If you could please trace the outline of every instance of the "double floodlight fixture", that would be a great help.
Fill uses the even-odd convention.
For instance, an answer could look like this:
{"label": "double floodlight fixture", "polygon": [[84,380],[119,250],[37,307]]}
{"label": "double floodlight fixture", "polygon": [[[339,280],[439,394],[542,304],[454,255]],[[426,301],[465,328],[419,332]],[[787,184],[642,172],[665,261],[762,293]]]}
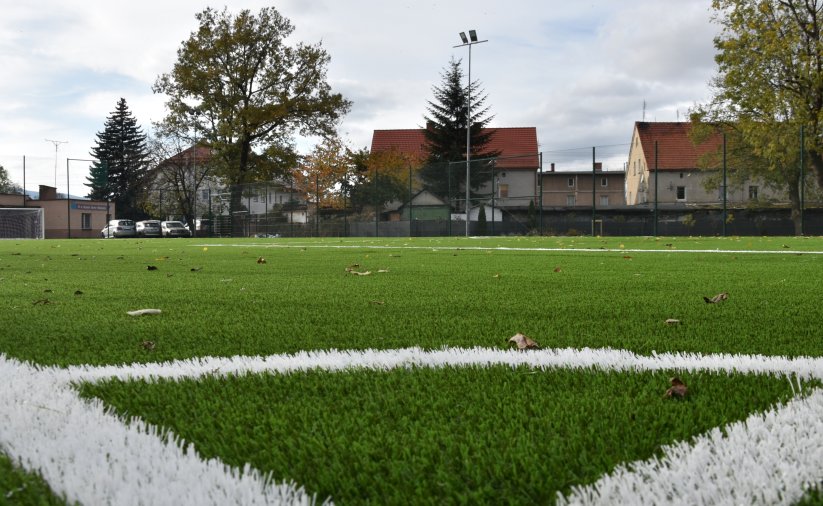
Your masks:
{"label": "double floodlight fixture", "polygon": [[478,42],[477,33],[476,35],[476,30],[469,30],[469,35],[468,39],[465,32],[460,32],[460,36],[463,43],[464,44],[474,43]]}

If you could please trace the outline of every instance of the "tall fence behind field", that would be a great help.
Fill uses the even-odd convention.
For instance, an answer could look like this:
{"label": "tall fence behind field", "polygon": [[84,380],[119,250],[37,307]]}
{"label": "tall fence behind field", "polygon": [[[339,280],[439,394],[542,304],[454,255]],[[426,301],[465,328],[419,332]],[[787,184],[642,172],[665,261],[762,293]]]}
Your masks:
{"label": "tall fence behind field", "polygon": [[[310,184],[303,188],[281,181],[262,182],[236,187],[205,186],[189,189],[195,200],[195,235],[230,237],[276,236],[285,237],[391,237],[499,235],[791,235],[797,230],[786,198],[762,189],[752,191],[753,182],[730,183],[720,189],[705,190],[689,179],[692,175],[669,171],[658,181],[652,176],[640,185],[645,193],[641,200],[628,181],[637,175],[637,168],[625,162],[628,144],[532,153],[514,156],[473,159],[468,168],[465,161],[425,165],[422,170],[442,176],[437,184],[426,181],[411,166],[395,171],[392,180],[380,177],[383,169],[377,168],[363,181],[344,190],[339,187],[335,198],[308,179]],[[12,181],[31,191],[38,185],[57,186],[59,200],[67,193],[77,196],[89,192],[84,183],[89,160],[15,157],[0,158]],[[160,219],[183,219],[175,192],[156,184],[144,190],[141,198],[150,203],[146,217]],[[801,210],[804,235],[823,235],[823,199],[810,174],[805,174],[808,181]],[[704,202],[698,204],[686,198],[677,203],[681,191],[684,196],[700,195]],[[229,199],[240,194],[239,203],[230,209]],[[468,170],[471,189],[467,200],[465,180]],[[7,203],[0,197],[0,206],[17,207]],[[37,207],[36,197],[28,203]]]}

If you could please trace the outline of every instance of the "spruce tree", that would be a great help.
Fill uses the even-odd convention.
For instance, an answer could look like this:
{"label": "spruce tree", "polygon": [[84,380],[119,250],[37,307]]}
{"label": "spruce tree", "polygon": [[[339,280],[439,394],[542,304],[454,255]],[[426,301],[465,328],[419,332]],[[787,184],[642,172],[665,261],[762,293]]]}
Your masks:
{"label": "spruce tree", "polygon": [[[420,173],[425,188],[442,198],[464,194],[466,174],[466,137],[468,102],[468,89],[463,84],[463,74],[459,60],[452,59],[441,75],[443,84],[433,87],[434,100],[428,102],[425,135],[428,154],[427,163]],[[487,98],[478,81],[473,81],[471,86],[472,106],[470,136],[471,158],[478,161],[471,164],[470,190],[476,190],[491,179],[491,163],[486,159],[499,156],[499,152],[486,150],[487,146],[492,139],[493,133],[485,129],[494,116],[489,116],[489,107],[484,106]]]}
{"label": "spruce tree", "polygon": [[97,200],[108,200],[115,203],[118,217],[137,219],[143,216],[140,206],[141,197],[148,178],[148,152],[146,135],[141,130],[128,107],[125,98],[120,98],[115,109],[107,119],[102,132],[97,133],[97,141],[90,154],[96,161],[92,164],[86,186],[91,187],[88,197]]}

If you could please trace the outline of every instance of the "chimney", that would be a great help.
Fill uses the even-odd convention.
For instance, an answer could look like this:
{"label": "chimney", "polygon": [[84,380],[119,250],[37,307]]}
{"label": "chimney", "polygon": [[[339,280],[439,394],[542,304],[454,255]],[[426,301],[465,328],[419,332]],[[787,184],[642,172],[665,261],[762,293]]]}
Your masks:
{"label": "chimney", "polygon": [[551,162],[550,168],[550,172],[555,172],[555,163],[553,162]]}
{"label": "chimney", "polygon": [[602,172],[602,162],[595,162],[594,164],[594,168],[595,172]]}
{"label": "chimney", "polygon": [[38,200],[57,200],[57,188],[41,184],[39,187],[39,195]]}

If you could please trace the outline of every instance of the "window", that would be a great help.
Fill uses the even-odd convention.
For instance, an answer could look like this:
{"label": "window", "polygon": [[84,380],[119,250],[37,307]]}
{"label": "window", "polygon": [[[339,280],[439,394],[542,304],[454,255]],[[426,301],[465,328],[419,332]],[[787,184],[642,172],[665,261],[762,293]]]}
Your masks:
{"label": "window", "polygon": [[684,186],[677,186],[676,191],[676,199],[679,201],[685,201],[686,199],[686,187]]}
{"label": "window", "polygon": [[679,173],[679,178],[682,179],[684,178],[684,173],[682,172]]}
{"label": "window", "polygon": [[567,181],[567,185],[569,188],[573,188],[575,185],[575,178],[573,177],[569,177]]}
{"label": "window", "polygon": [[91,213],[82,213],[81,216],[81,229],[86,230],[90,230],[91,228]]}
{"label": "window", "polygon": [[758,186],[749,186],[749,199],[752,200],[757,200],[758,198]]}
{"label": "window", "polygon": [[610,205],[609,204],[609,196],[607,195],[601,195],[600,198],[600,204],[599,204],[601,207]]}
{"label": "window", "polygon": [[201,191],[201,200],[208,200],[209,198],[209,191],[208,189],[204,189],[202,190]]}
{"label": "window", "polygon": [[606,188],[604,187],[608,187],[608,178],[606,177],[601,177],[600,186]]}
{"label": "window", "polygon": [[566,204],[568,206],[575,206],[576,204],[576,200],[575,195],[567,195]]}
{"label": "window", "polygon": [[507,198],[509,195],[509,185],[507,184],[499,184],[498,186],[499,192],[498,197],[501,198]]}

